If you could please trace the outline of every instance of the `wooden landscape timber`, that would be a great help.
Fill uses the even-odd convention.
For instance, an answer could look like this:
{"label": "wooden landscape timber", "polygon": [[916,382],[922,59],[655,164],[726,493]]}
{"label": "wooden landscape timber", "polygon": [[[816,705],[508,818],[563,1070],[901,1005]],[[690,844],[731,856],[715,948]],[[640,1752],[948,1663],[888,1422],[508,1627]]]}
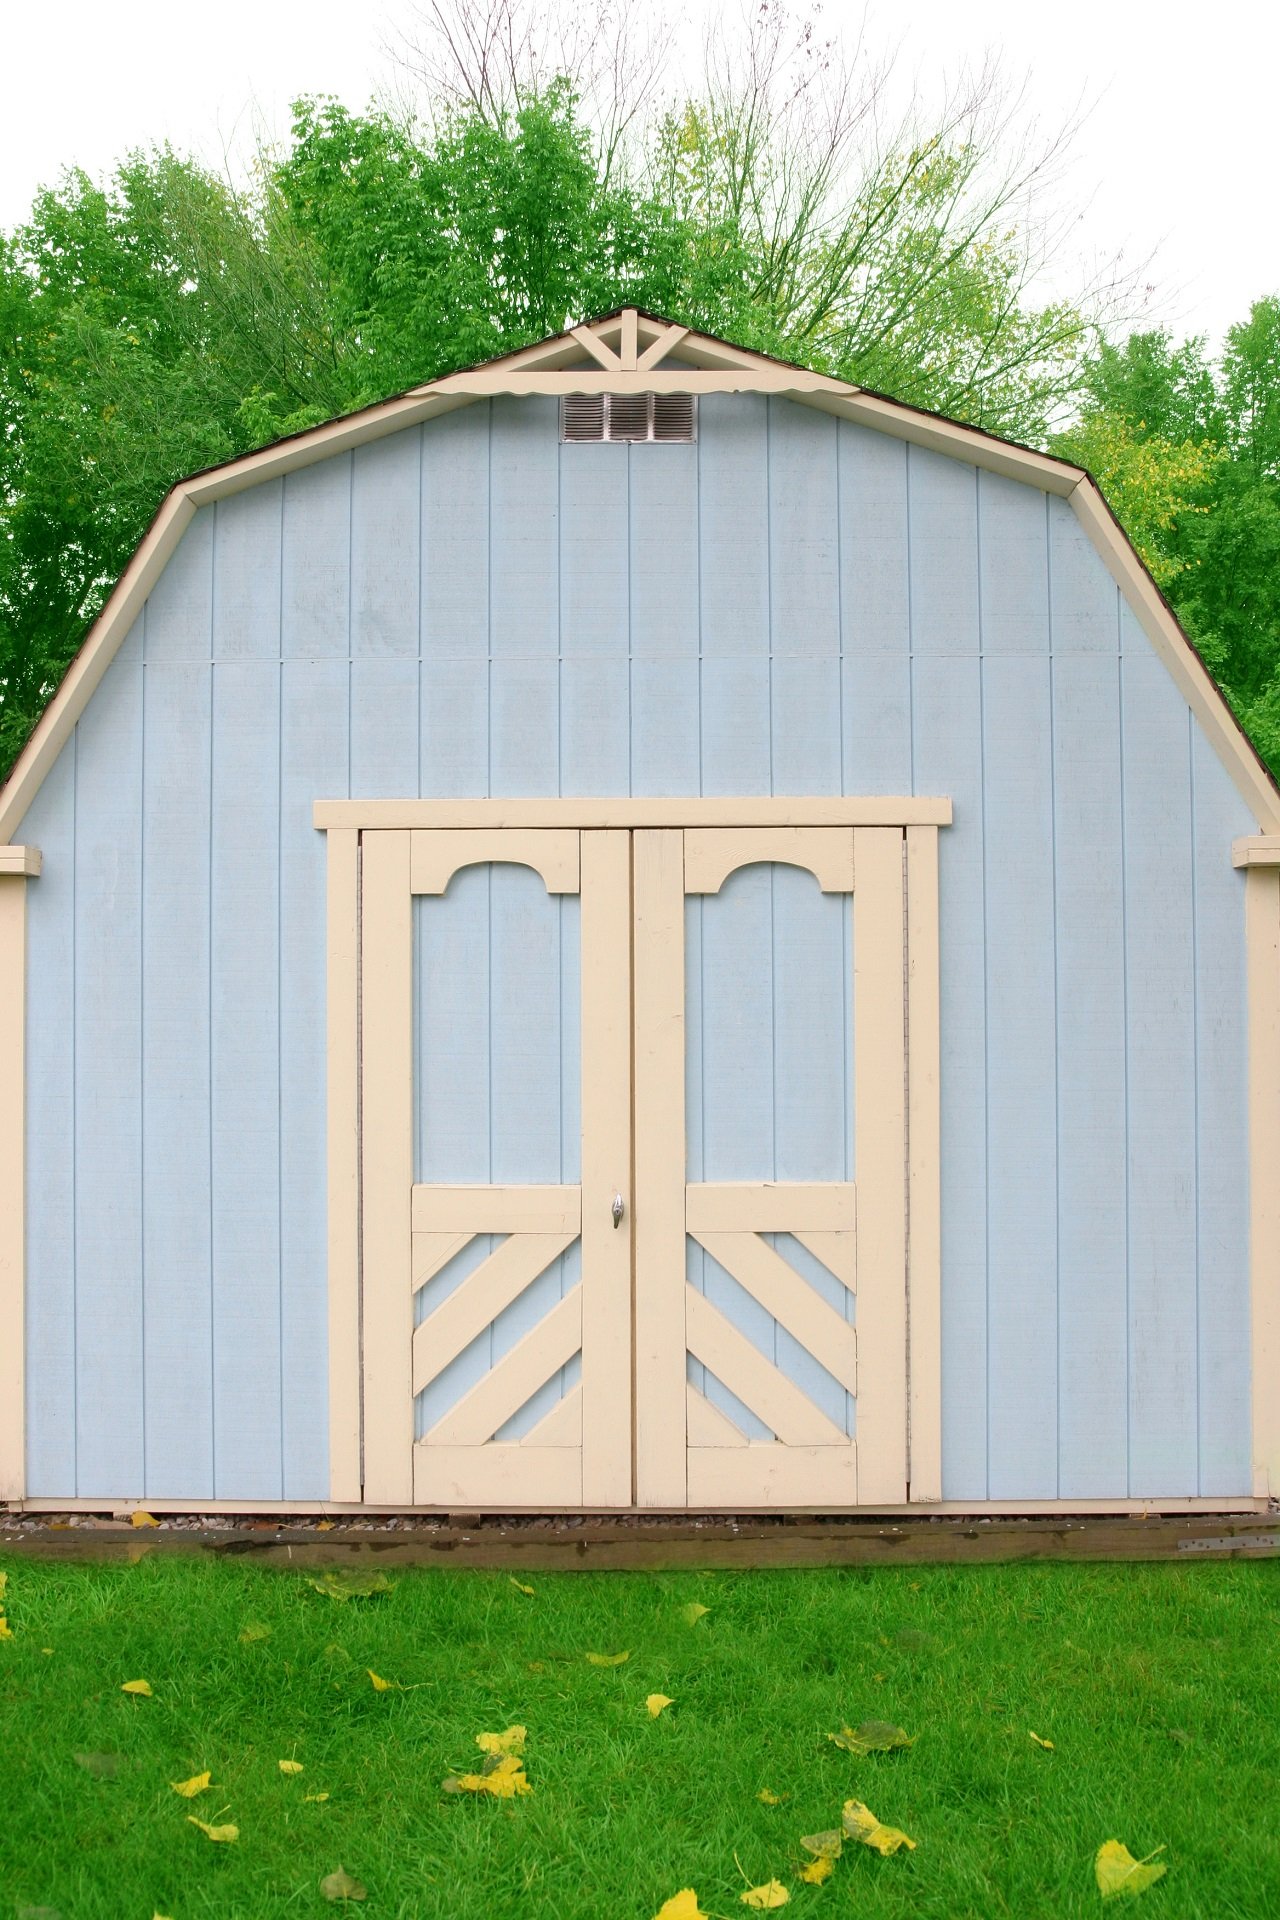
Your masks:
{"label": "wooden landscape timber", "polygon": [[619,1519],[552,1519],[523,1522],[453,1516],[430,1522],[416,1518],[400,1528],[339,1521],[325,1534],[287,1519],[139,1529],[112,1519],[42,1517],[37,1525],[0,1524],[0,1556],[91,1563],[136,1562],[151,1555],[194,1554],[308,1571],[354,1568],[462,1567],[524,1575],[560,1571],[758,1570],[866,1566],[1001,1564],[1018,1561],[1194,1561],[1280,1557],[1280,1513],[1177,1515],[1064,1514],[1031,1518],[972,1516],[897,1519]]}

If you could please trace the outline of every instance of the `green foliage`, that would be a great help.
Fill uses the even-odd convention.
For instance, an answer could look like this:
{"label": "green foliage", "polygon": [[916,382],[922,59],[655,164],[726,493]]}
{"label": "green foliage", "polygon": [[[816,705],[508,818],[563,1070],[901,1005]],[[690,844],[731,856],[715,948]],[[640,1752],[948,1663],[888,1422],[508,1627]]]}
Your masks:
{"label": "green foliage", "polygon": [[[377,110],[358,115],[331,101],[300,101],[283,151],[263,157],[251,186],[239,190],[169,150],[131,156],[105,184],[69,171],[0,247],[0,773],[11,761],[167,490],[178,478],[342,413],[544,337],[590,315],[629,303],[1022,438],[1036,438],[1077,380],[1088,328],[1069,304],[1038,308],[1025,297],[1027,248],[1008,209],[1026,177],[983,184],[988,155],[961,121],[855,163],[848,145],[856,117],[796,120],[808,81],[777,104],[781,65],[743,87],[720,85],[644,130],[628,165],[587,126],[570,81],[555,78],[501,103],[438,105],[430,127]],[[1242,340],[1232,404],[1257,438],[1273,431],[1251,371],[1260,346]]]}
{"label": "green foliage", "polygon": [[1122,346],[1106,345],[1088,367],[1086,403],[1077,424],[1054,440],[1054,450],[1091,469],[1267,763],[1280,774],[1280,299],[1255,302],[1247,321],[1230,329],[1220,361],[1212,365],[1199,338],[1176,345],[1163,330],[1133,334]]}

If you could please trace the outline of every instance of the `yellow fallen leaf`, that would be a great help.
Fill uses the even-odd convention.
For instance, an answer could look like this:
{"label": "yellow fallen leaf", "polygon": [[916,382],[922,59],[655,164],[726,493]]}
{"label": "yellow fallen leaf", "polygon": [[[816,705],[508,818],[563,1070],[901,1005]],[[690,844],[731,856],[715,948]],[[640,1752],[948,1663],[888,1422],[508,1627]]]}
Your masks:
{"label": "yellow fallen leaf", "polygon": [[509,1799],[532,1792],[532,1787],[524,1772],[522,1760],[516,1755],[495,1756],[495,1763],[479,1773],[470,1773],[449,1777],[442,1783],[446,1792],[487,1794],[499,1799]]}
{"label": "yellow fallen leaf", "polygon": [[521,1753],[527,1736],[527,1729],[521,1725],[513,1725],[504,1732],[498,1733],[483,1732],[475,1737],[477,1747],[486,1754],[502,1756]]}
{"label": "yellow fallen leaf", "polygon": [[786,1888],[776,1879],[756,1887],[747,1889],[739,1896],[741,1903],[750,1908],[758,1910],[774,1910],[789,1904],[790,1896]]}
{"label": "yellow fallen leaf", "polygon": [[277,1764],[280,1772],[285,1775],[292,1776],[300,1774],[304,1771],[304,1764],[293,1759],[280,1759]]}
{"label": "yellow fallen leaf", "polygon": [[1054,1751],[1054,1743],[1050,1740],[1044,1739],[1034,1732],[1032,1730],[1029,1734],[1029,1739],[1040,1748],[1050,1751]]}
{"label": "yellow fallen leaf", "polygon": [[631,1652],[625,1651],[620,1653],[610,1655],[594,1652],[587,1652],[585,1656],[587,1662],[597,1667],[604,1668],[617,1667],[629,1660]]}
{"label": "yellow fallen leaf", "polygon": [[834,1860],[840,1857],[843,1849],[843,1833],[838,1830],[830,1830],[801,1837],[800,1845],[819,1858],[827,1858]]}
{"label": "yellow fallen leaf", "polygon": [[0,1614],[0,1640],[10,1640],[14,1638],[12,1631],[6,1619]]}
{"label": "yellow fallen leaf", "polygon": [[252,1644],[265,1640],[271,1636],[273,1629],[267,1624],[256,1621],[250,1621],[245,1623],[238,1637],[240,1642],[244,1644]]}
{"label": "yellow fallen leaf", "polygon": [[845,1802],[842,1812],[842,1823],[845,1833],[883,1855],[890,1855],[905,1847],[914,1851],[917,1844],[902,1831],[883,1825],[863,1803],[852,1799]]}
{"label": "yellow fallen leaf", "polygon": [[160,1523],[154,1515],[144,1509],[135,1509],[130,1516],[130,1525],[135,1528],[158,1528]]}
{"label": "yellow fallen leaf", "polygon": [[367,1670],[374,1690],[381,1693],[394,1690],[399,1690],[398,1684],[381,1677],[372,1670]]}
{"label": "yellow fallen leaf", "polygon": [[646,1700],[646,1704],[649,1716],[656,1719],[668,1706],[674,1703],[672,1697],[659,1693],[651,1693]]}
{"label": "yellow fallen leaf", "polygon": [[129,1694],[144,1697],[152,1697],[152,1689],[149,1683],[144,1679],[135,1679],[122,1684],[121,1690]]}
{"label": "yellow fallen leaf", "polygon": [[824,1883],[834,1873],[835,1859],[827,1854],[812,1860],[799,1870],[799,1879],[806,1884],[817,1885]]}
{"label": "yellow fallen leaf", "polygon": [[681,1618],[690,1626],[694,1626],[711,1610],[706,1606],[697,1602],[690,1602],[680,1608]]}
{"label": "yellow fallen leaf", "polygon": [[335,1523],[332,1519],[325,1518],[318,1521],[316,1527],[316,1531],[328,1531],[334,1529]]}
{"label": "yellow fallen leaf", "polygon": [[367,1896],[367,1889],[340,1866],[320,1882],[320,1890],[329,1901],[349,1900],[364,1900]]}
{"label": "yellow fallen leaf", "polygon": [[1107,1840],[1099,1849],[1095,1859],[1095,1875],[1103,1900],[1119,1896],[1137,1896],[1167,1872],[1165,1863],[1149,1864],[1164,1847],[1159,1847],[1141,1861],[1135,1859],[1126,1846],[1115,1840]]}
{"label": "yellow fallen leaf", "polygon": [[530,1585],[522,1583],[513,1576],[508,1576],[510,1584],[523,1594],[529,1597],[534,1597],[535,1593],[535,1589]]}
{"label": "yellow fallen leaf", "polygon": [[42,1655],[51,1656],[55,1650],[51,1647],[43,1647],[41,1650]]}
{"label": "yellow fallen leaf", "polygon": [[708,1920],[699,1905],[696,1893],[690,1889],[684,1889],[666,1901],[655,1917],[655,1920]]}
{"label": "yellow fallen leaf", "polygon": [[327,1790],[309,1794],[304,1796],[304,1803],[321,1803],[327,1801],[330,1796],[329,1792]]}
{"label": "yellow fallen leaf", "polygon": [[770,1806],[776,1806],[782,1804],[785,1799],[790,1796],[778,1795],[767,1787],[761,1789],[756,1796],[760,1803]]}
{"label": "yellow fallen leaf", "polygon": [[334,1570],[324,1573],[319,1579],[308,1579],[308,1585],[322,1595],[343,1603],[354,1597],[371,1597],[393,1591],[393,1584],[382,1571],[365,1573]]}
{"label": "yellow fallen leaf", "polygon": [[7,1572],[0,1572],[0,1601],[3,1601],[7,1588],[8,1580],[8,1576]]}
{"label": "yellow fallen leaf", "polygon": [[194,1816],[187,1816],[187,1821],[201,1830],[212,1843],[234,1843],[239,1837],[239,1828],[231,1823],[219,1826],[207,1823]]}
{"label": "yellow fallen leaf", "polygon": [[211,1782],[211,1772],[205,1771],[181,1782],[169,1782],[173,1791],[183,1797],[190,1799],[207,1790]]}

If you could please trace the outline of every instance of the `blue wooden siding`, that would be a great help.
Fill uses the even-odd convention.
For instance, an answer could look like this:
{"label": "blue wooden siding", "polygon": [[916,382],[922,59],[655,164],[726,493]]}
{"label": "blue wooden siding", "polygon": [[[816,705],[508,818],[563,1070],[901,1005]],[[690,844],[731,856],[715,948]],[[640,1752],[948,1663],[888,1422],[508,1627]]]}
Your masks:
{"label": "blue wooden siding", "polygon": [[1241,877],[1229,867],[1229,840],[1254,824],[1063,501],[783,401],[705,398],[695,447],[560,447],[552,402],[496,399],[259,487],[199,514],[22,826],[46,858],[30,900],[29,1467],[33,1494],[312,1499],[326,1494],[323,843],[309,823],[314,796],[890,792],[950,793],[956,824],[942,834],[943,1490],[952,1499],[1242,1494],[1249,1490],[1244,987]]}

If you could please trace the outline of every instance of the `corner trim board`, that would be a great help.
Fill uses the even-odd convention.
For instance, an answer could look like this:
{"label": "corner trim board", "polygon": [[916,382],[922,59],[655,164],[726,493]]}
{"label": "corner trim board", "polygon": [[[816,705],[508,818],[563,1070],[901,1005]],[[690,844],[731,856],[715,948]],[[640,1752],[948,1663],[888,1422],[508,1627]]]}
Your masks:
{"label": "corner trim board", "polygon": [[1253,1493],[1260,1498],[1280,1494],[1280,1190],[1275,1173],[1280,1163],[1280,868],[1252,868],[1247,872],[1245,908],[1248,994],[1250,1221]]}
{"label": "corner trim board", "polygon": [[0,873],[0,1501],[19,1501],[25,1496],[25,1329],[25,1086],[26,870],[12,867]]}

